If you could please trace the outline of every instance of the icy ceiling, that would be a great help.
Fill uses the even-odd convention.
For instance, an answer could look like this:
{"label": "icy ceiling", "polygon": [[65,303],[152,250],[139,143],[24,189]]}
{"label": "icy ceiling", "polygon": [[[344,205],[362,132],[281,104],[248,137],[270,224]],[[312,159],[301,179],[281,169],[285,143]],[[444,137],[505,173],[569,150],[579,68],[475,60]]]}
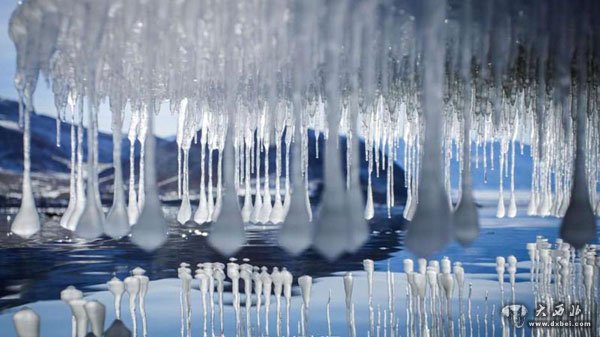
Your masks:
{"label": "icy ceiling", "polygon": [[[179,165],[179,192],[183,200],[178,221],[214,222],[209,241],[226,255],[236,251],[245,241],[242,223],[283,223],[280,241],[290,251],[297,253],[312,245],[329,258],[360,247],[367,234],[366,220],[373,216],[371,193],[362,201],[356,168],[360,160],[367,160],[372,174],[388,174],[388,207],[393,205],[393,163],[400,141],[406,145],[404,164],[409,197],[403,214],[410,222],[405,244],[420,256],[432,253],[454,238],[466,244],[478,235],[478,218],[470,183],[470,147],[481,147],[484,167],[495,166],[501,172],[497,217],[516,216],[514,192],[514,154],[524,142],[531,145],[533,162],[529,215],[564,216],[561,235],[578,248],[595,237],[594,206],[600,212],[600,199],[597,194],[600,159],[598,97],[600,37],[600,2],[591,0],[487,1],[350,1],[254,0],[250,1],[180,0],[29,0],[17,7],[10,21],[10,34],[18,53],[15,83],[22,99],[22,123],[27,132],[33,96],[39,77],[46,79],[54,92],[59,122],[73,122],[72,141],[77,150],[72,156],[71,201],[61,223],[83,238],[94,238],[104,233],[117,238],[127,234],[132,223],[132,240],[150,251],[163,243],[166,231],[154,182],[152,121],[161,104],[168,104],[179,125],[177,140],[183,163]],[[145,165],[137,192],[132,177],[127,206],[119,167],[115,179],[115,202],[106,219],[100,208],[97,185],[95,139],[90,136],[87,189],[83,187],[82,122],[85,114],[90,134],[97,134],[96,112],[101,101],[109,102],[115,130],[120,130],[126,105],[132,113],[128,139],[145,147]],[[306,197],[307,131],[310,127],[326,139],[326,152],[334,152],[341,132],[351,138],[347,150],[349,173],[344,178],[338,156],[326,156],[324,198],[314,218]],[[197,135],[202,145],[202,161],[218,151],[219,175],[202,178],[199,207],[193,215],[189,202],[187,167],[190,144]],[[29,181],[26,131],[23,205],[12,230],[27,237],[39,228]],[[454,207],[450,201],[450,158],[460,160],[460,201]],[[274,145],[292,155],[291,169],[278,150],[275,173],[260,168],[268,156],[256,155]],[[357,137],[365,138],[366,153],[358,153]],[[500,142],[500,153],[494,153],[490,142]],[[115,153],[120,153],[120,137],[117,133]],[[237,194],[245,197],[239,212]]]}

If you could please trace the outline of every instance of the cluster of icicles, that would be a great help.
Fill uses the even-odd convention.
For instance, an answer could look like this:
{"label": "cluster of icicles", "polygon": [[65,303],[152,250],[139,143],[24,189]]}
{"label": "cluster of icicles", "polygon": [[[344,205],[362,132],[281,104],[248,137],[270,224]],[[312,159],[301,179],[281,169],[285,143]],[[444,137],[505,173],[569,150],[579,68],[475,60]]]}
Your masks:
{"label": "cluster of icicles", "polygon": [[[284,267],[280,270],[275,266],[270,274],[265,267],[260,268],[247,263],[239,264],[230,261],[226,266],[220,262],[211,263],[198,263],[194,277],[188,263],[181,263],[178,269],[178,277],[181,281],[181,291],[180,295],[181,309],[181,337],[190,337],[192,320],[190,294],[193,279],[198,279],[202,300],[202,308],[203,336],[215,336],[215,287],[217,292],[219,315],[219,336],[224,336],[224,322],[223,301],[224,283],[227,276],[230,280],[232,289],[236,336],[251,336],[253,332],[260,331],[259,335],[269,336],[271,297],[275,294],[276,304],[276,336],[290,336],[290,314],[293,280],[293,275]],[[312,277],[305,275],[298,278],[297,282],[301,290],[302,302],[300,311],[301,317],[298,326],[298,336],[307,336],[308,313],[312,283]],[[242,312],[241,302],[240,279],[244,285],[243,291],[245,298],[245,321],[241,322]],[[282,295],[285,300],[286,332],[282,334]],[[256,302],[256,326],[252,325],[251,309]],[[261,323],[261,310],[264,299],[264,327]],[[210,320],[210,327],[206,323]]]}
{"label": "cluster of icicles", "polygon": [[[369,318],[365,333],[357,335],[374,336],[440,337],[497,336],[524,336],[526,312],[516,298],[517,259],[512,255],[507,258],[497,257],[495,266],[500,294],[499,303],[489,303],[487,290],[483,312],[472,304],[473,284],[465,284],[465,272],[461,262],[452,263],[448,257],[437,260],[418,259],[416,268],[413,259],[404,259],[403,267],[406,280],[405,313],[397,312],[396,275],[388,269],[386,273],[387,308],[375,307],[373,299],[375,265],[373,260],[365,259],[362,264],[366,275]],[[224,336],[224,287],[226,282],[230,283],[233,300],[236,336],[270,335],[271,301],[275,295],[275,336],[290,336],[290,310],[294,277],[287,269],[274,267],[270,273],[266,267],[253,266],[247,263],[239,264],[233,261],[226,264],[218,262],[198,263],[194,274],[188,263],[181,263],[177,271],[180,282],[181,337],[191,336],[192,312],[191,293],[194,279],[198,280],[197,288],[201,294],[202,336]],[[536,242],[527,244],[530,260],[530,280],[535,304],[543,304],[549,311],[547,316],[535,316],[536,320],[549,320],[557,318],[550,314],[556,304],[563,303],[566,317],[572,304],[578,304],[581,311],[572,318],[582,322],[597,320],[598,284],[600,261],[596,245],[588,245],[578,251],[558,238],[555,249],[544,237],[538,237]],[[136,310],[140,311],[142,319],[142,335],[147,337],[145,302],[149,281],[144,270],[138,267],[123,282],[114,276],[107,284],[113,296],[116,320],[106,332],[106,337],[119,336],[111,333],[128,331],[121,321],[121,304],[124,292],[129,293],[129,309],[133,324],[133,337],[138,334]],[[90,325],[95,336],[102,336],[105,313],[104,305],[96,301],[83,301],[81,291],[70,286],[61,293],[61,299],[71,306],[73,314],[73,337],[85,337]],[[312,277],[305,275],[296,279],[302,296],[297,336],[309,336],[309,312],[311,297]],[[15,314],[14,319],[19,337],[39,337],[39,317],[31,309],[25,308]],[[353,296],[354,276],[349,272],[343,276],[347,330],[349,337],[357,336]],[[569,336],[599,334],[598,327],[581,325],[567,330]],[[332,336],[331,309],[331,289],[326,303],[327,336]],[[535,333],[550,336],[560,335],[560,329],[539,327]],[[505,298],[506,273],[508,274],[509,296]],[[283,302],[285,302],[285,326],[282,319]],[[401,325],[405,326],[406,332],[400,330]]]}
{"label": "cluster of icicles", "polygon": [[[60,292],[60,300],[64,302],[71,308],[71,320],[72,330],[71,337],[132,337],[131,332],[121,320],[121,305],[123,294],[127,293],[129,298],[129,310],[132,320],[133,337],[137,337],[137,311],[139,310],[142,322],[142,336],[147,337],[147,319],[145,301],[150,282],[145,270],[137,267],[131,271],[131,276],[127,277],[122,281],[114,276],[107,284],[108,289],[112,294],[114,299],[115,319],[109,328],[105,331],[106,306],[98,300],[86,300],[83,296],[83,292],[73,286],[69,286]],[[16,313],[13,317],[14,324],[18,337],[40,337],[40,316],[31,309],[26,307]]]}
{"label": "cluster of icicles", "polygon": [[[547,316],[540,318],[546,320],[553,320],[552,312],[562,303],[564,310],[564,316],[575,322],[578,325],[568,329],[571,336],[580,333],[598,336],[600,332],[600,326],[596,323],[600,317],[598,306],[600,302],[600,255],[598,255],[598,245],[587,245],[579,251],[558,238],[553,246],[546,237],[538,236],[536,242],[528,243],[527,248],[531,263],[530,278],[532,285],[532,290],[535,296],[535,302],[544,304],[547,310]],[[547,336],[557,336],[561,333],[555,329],[547,329]],[[592,322],[591,326],[586,327],[583,322]]]}
{"label": "cluster of icicles", "polygon": [[[406,246],[423,256],[444,247],[453,237],[466,244],[478,235],[477,212],[471,192],[471,147],[475,143],[476,165],[483,165],[485,180],[489,170],[500,170],[498,217],[515,216],[515,148],[529,144],[533,158],[530,215],[564,216],[561,236],[578,248],[595,237],[594,207],[600,212],[600,198],[597,192],[600,164],[600,137],[599,89],[600,4],[592,0],[571,3],[541,1],[462,1],[460,5],[442,0],[412,1],[327,1],[235,1],[193,0],[170,2],[155,0],[28,0],[19,5],[11,18],[9,32],[18,52],[15,82],[20,95],[25,151],[22,207],[13,224],[13,232],[27,237],[40,229],[29,178],[29,117],[39,74],[44,76],[53,89],[58,114],[57,123],[71,122],[71,194],[70,206],[62,223],[83,238],[94,238],[104,233],[116,237],[124,236],[133,222],[132,239],[150,251],[164,243],[166,227],[159,205],[154,168],[153,118],[165,101],[178,120],[177,142],[183,162],[178,165],[178,191],[183,201],[178,221],[216,222],[210,241],[229,254],[244,243],[242,222],[271,223],[291,222],[290,230],[299,240],[291,250],[302,251],[312,244],[330,258],[355,249],[366,239],[365,220],[374,217],[371,175],[387,174],[387,210],[394,206],[393,164],[403,143],[408,195],[404,216],[410,221]],[[115,158],[114,204],[105,221],[98,196],[97,159],[97,110],[106,99],[113,115]],[[326,140],[323,200],[312,228],[312,212],[307,198],[308,128]],[[127,106],[132,114],[128,136],[132,149],[139,140],[143,152],[137,191],[132,165],[129,184],[129,205],[125,208],[120,163],[120,131]],[[202,148],[202,174],[198,209],[193,213],[189,204],[188,167],[190,143],[199,135]],[[450,160],[460,161],[460,199],[455,207],[451,202]],[[82,129],[85,109],[89,126],[87,191],[83,188]],[[358,171],[361,159],[368,160],[369,183],[366,203],[361,196]],[[337,150],[339,133],[347,135],[347,176],[344,180]],[[295,160],[282,188],[282,146]],[[267,152],[273,143],[277,150],[275,178],[270,177]],[[218,177],[212,177],[212,152],[218,152]],[[344,241],[328,244],[342,232],[350,233]],[[365,139],[365,153],[358,153],[358,137]],[[508,212],[505,208],[505,184],[510,186]],[[237,195],[245,196],[239,213]],[[493,143],[500,143],[500,153],[494,153]]]}

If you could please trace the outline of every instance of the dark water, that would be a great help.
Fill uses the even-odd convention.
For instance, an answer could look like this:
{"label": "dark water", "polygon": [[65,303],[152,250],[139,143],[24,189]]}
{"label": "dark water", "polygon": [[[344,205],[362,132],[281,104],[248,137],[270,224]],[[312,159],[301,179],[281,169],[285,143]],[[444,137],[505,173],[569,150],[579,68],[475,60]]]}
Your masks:
{"label": "dark water", "polygon": [[[21,305],[31,306],[42,317],[42,336],[70,336],[69,308],[59,300],[59,292],[70,284],[84,291],[86,297],[100,300],[107,306],[107,327],[114,318],[112,299],[104,285],[114,274],[123,280],[134,267],[140,266],[146,270],[151,282],[147,299],[148,337],[179,336],[181,327],[179,299],[179,283],[176,270],[180,262],[188,262],[193,266],[201,262],[228,262],[227,258],[221,256],[207,244],[206,236],[210,228],[203,226],[190,228],[174,225],[170,229],[168,241],[161,249],[149,254],[130,244],[127,238],[120,240],[101,239],[86,243],[70,239],[70,233],[57,225],[58,218],[48,217],[41,233],[28,240],[21,239],[8,233],[9,224],[7,216],[14,214],[14,210],[4,210],[0,217],[0,336],[15,336],[10,318]],[[399,333],[404,336],[406,319],[405,277],[402,273],[402,260],[413,255],[403,249],[404,225],[400,209],[395,209],[392,219],[385,218],[385,209],[377,210],[377,217],[370,223],[371,235],[366,245],[354,254],[342,256],[337,262],[326,261],[311,249],[298,257],[290,256],[277,246],[277,227],[252,227],[247,229],[248,244],[234,256],[239,262],[246,261],[252,265],[272,267],[287,267],[294,276],[294,285],[289,334],[296,335],[301,301],[296,280],[301,275],[311,275],[314,280],[309,321],[310,332],[315,335],[327,335],[326,304],[331,290],[331,324],[334,335],[345,335],[347,331],[342,276],[345,272],[354,271],[354,296],[357,336],[366,336],[368,317],[365,274],[362,270],[362,259],[369,258],[376,262],[374,303],[380,308],[382,331],[388,293],[385,270],[391,269],[396,280],[394,300]],[[466,248],[453,243],[431,259],[447,256],[453,261],[462,261],[467,275],[467,282],[473,283],[473,321],[477,310],[481,319],[479,332],[484,333],[483,318],[486,312],[490,316],[489,331],[493,320],[497,316],[500,305],[495,267],[495,256],[515,255],[519,261],[517,275],[519,300],[523,303],[532,303],[526,242],[535,241],[536,235],[544,235],[552,241],[557,237],[559,220],[552,218],[536,218],[494,219],[495,208],[484,205],[481,210],[482,234],[471,246]],[[192,331],[194,336],[202,336],[201,301],[197,284],[192,293],[193,316]],[[230,294],[226,294],[226,336],[235,335]],[[127,305],[127,295],[123,296],[123,319],[128,328],[132,327]],[[252,306],[250,335],[260,335],[255,321],[256,309]],[[275,330],[275,300],[271,299],[271,335]],[[490,295],[487,311],[484,299],[487,291]],[[167,215],[173,217],[177,209],[167,209]],[[500,326],[496,320],[496,335],[500,334]],[[492,305],[495,305],[496,315],[492,317]],[[138,334],[142,336],[141,328],[138,321]],[[285,319],[282,334],[286,334]],[[226,293],[230,291],[226,282]]]}

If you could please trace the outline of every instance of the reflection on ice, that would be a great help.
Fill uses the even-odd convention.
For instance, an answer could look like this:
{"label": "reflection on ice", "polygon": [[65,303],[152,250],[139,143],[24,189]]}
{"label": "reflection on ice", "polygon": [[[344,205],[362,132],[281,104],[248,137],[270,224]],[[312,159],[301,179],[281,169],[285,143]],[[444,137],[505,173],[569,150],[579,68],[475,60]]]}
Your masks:
{"label": "reflection on ice", "polygon": [[[594,308],[598,295],[593,289],[594,279],[600,266],[595,246],[588,246],[578,253],[569,245],[560,241],[553,245],[542,237],[527,246],[534,260],[520,268],[515,256],[498,257],[495,264],[496,274],[466,274],[461,263],[445,257],[440,260],[418,259],[418,270],[413,270],[414,260],[404,259],[404,278],[387,269],[370,272],[371,260],[364,260],[365,272],[346,273],[320,278],[313,284],[312,276],[304,275],[297,278],[298,293],[290,284],[290,275],[286,268],[273,268],[270,274],[264,266],[261,273],[251,264],[229,263],[227,284],[234,287],[224,306],[222,292],[223,266],[219,263],[201,263],[195,272],[197,281],[193,281],[189,264],[182,263],[178,271],[181,282],[171,279],[156,280],[149,283],[148,301],[151,305],[145,316],[142,310],[143,321],[148,315],[148,336],[160,336],[176,329],[178,320],[176,307],[180,306],[183,316],[180,322],[183,336],[189,336],[200,330],[204,335],[239,336],[268,336],[273,325],[276,336],[296,335],[287,327],[298,325],[300,335],[334,335],[363,336],[374,330],[374,336],[400,336],[405,334],[410,337],[440,336],[519,336],[531,329],[528,325],[515,326],[510,309],[521,303],[533,313],[534,304],[553,305],[560,303],[580,305],[581,314],[571,319],[582,322],[597,319],[598,312]],[[75,296],[69,302],[76,324],[78,337],[84,337],[90,327],[95,334],[104,323],[104,303],[112,301],[112,295],[106,291],[100,291],[78,299],[77,290],[71,287],[63,292],[62,297]],[[19,330],[17,321],[35,320],[36,314],[28,310],[41,312],[42,328],[55,329],[59,333],[68,331],[64,323],[70,316],[55,301],[29,304],[31,309],[24,309],[13,315],[19,337],[29,337],[28,332]],[[132,327],[133,335],[137,333],[135,304],[137,296],[141,296],[138,277],[142,270],[134,268],[133,275],[125,281],[132,309],[122,322]],[[274,294],[278,304],[282,289],[286,300],[285,319],[278,309],[274,316],[263,303],[267,303]],[[240,278],[244,281],[245,310],[240,310],[240,295],[235,285]],[[208,312],[215,300],[219,302],[219,325],[214,322],[215,316]],[[217,282],[217,298],[209,290],[211,274]],[[597,326],[577,328],[582,333],[596,333]],[[529,314],[527,319],[539,321],[552,319]],[[545,335],[554,336],[556,331],[539,328]],[[511,295],[505,296],[505,283],[508,279]],[[110,319],[117,316],[113,309],[105,314]],[[400,290],[408,296],[394,296]],[[371,315],[376,305],[378,315]],[[56,310],[56,314],[48,315],[49,310]],[[1,324],[7,315],[0,315]],[[281,328],[284,318],[286,329]],[[213,330],[220,325],[220,331]],[[293,293],[300,296],[287,296]]]}

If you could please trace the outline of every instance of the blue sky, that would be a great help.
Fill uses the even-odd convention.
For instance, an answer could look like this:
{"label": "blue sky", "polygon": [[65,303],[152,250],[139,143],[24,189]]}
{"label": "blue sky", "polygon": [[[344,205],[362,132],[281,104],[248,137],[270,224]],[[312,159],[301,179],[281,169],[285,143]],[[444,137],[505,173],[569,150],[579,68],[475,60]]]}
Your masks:
{"label": "blue sky", "polygon": [[[0,0],[0,98],[11,99],[16,100],[17,96],[13,81],[16,62],[16,54],[14,46],[8,35],[8,28],[10,16],[17,5],[17,1],[13,0]],[[40,113],[51,116],[55,116],[56,111],[54,107],[53,99],[51,91],[46,85],[45,81],[39,81],[34,98],[35,109]],[[171,116],[166,108],[166,104],[163,104],[163,108],[160,114],[156,119],[155,128],[155,133],[160,136],[170,136],[175,134],[177,122],[175,117]],[[99,123],[101,131],[110,131],[110,113],[106,105],[101,105],[100,112]],[[127,128],[128,119],[126,117],[124,129]]]}

